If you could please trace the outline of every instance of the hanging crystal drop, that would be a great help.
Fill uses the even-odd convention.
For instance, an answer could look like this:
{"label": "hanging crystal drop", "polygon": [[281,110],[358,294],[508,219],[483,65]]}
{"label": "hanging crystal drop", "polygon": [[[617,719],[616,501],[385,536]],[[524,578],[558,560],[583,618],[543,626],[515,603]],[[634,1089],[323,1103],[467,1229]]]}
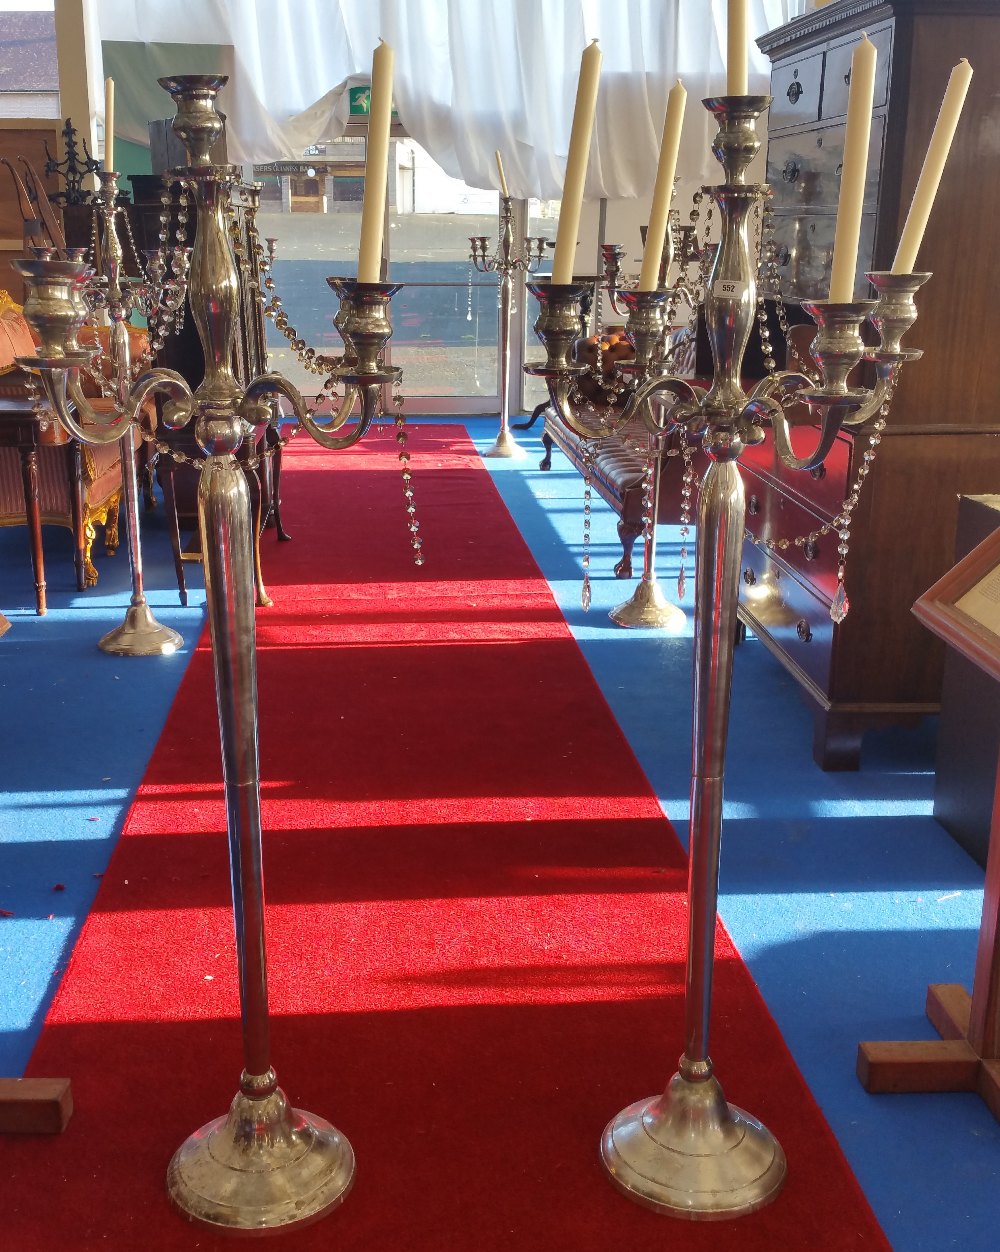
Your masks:
{"label": "hanging crystal drop", "polygon": [[587,612],[590,608],[592,599],[589,573],[585,573],[584,576],[581,591],[581,603],[583,611]]}
{"label": "hanging crystal drop", "polygon": [[685,571],[682,565],[677,580],[677,595],[679,600],[683,600],[685,595],[686,587],[686,580]]}
{"label": "hanging crystal drop", "polygon": [[830,608],[830,616],[833,622],[839,624],[845,619],[849,611],[849,601],[846,592],[845,586],[843,581],[839,581],[837,589]]}

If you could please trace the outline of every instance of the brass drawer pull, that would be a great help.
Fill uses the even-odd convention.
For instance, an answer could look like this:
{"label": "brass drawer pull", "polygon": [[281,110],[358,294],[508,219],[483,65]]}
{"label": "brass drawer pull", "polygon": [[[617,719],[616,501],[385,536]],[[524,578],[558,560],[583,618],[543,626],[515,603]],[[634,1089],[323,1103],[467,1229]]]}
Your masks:
{"label": "brass drawer pull", "polygon": [[792,105],[796,104],[803,94],[803,88],[798,81],[793,81],[789,86],[786,93],[788,99]]}
{"label": "brass drawer pull", "polygon": [[743,573],[743,580],[747,586],[753,586],[756,582],[756,576],[754,572],[751,568],[746,568]]}
{"label": "brass drawer pull", "polygon": [[812,632],[807,620],[803,618],[798,621],[796,627],[796,632],[797,636],[802,642],[807,643],[812,640]]}
{"label": "brass drawer pull", "polygon": [[791,254],[787,245],[782,244],[777,251],[776,258],[777,264],[782,267],[787,266],[790,260]]}
{"label": "brass drawer pull", "polygon": [[782,180],[788,183],[794,183],[798,178],[800,171],[800,166],[794,159],[789,158],[786,162],[782,170]]}
{"label": "brass drawer pull", "polygon": [[752,516],[758,516],[761,510],[759,497],[753,494],[748,498],[747,509],[748,513]]}
{"label": "brass drawer pull", "polygon": [[804,557],[808,561],[814,561],[819,555],[819,546],[817,542],[813,541],[807,541],[803,546]]}

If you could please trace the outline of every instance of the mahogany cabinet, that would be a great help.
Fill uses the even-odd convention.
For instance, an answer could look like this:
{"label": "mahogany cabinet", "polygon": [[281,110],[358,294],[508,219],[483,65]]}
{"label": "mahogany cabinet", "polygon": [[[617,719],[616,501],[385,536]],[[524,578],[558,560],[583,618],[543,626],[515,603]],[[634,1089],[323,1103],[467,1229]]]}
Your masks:
{"label": "mahogany cabinet", "polygon": [[[829,619],[829,604],[836,585],[837,536],[775,554],[746,540],[739,615],[798,681],[815,708],[814,756],[823,768],[857,768],[862,734],[871,725],[914,718],[939,708],[944,648],[911,614],[911,605],[952,563],[959,496],[1000,490],[1000,364],[997,359],[994,292],[1000,273],[1000,234],[993,225],[1000,208],[1000,92],[1000,0],[838,0],[770,32],[757,42],[773,61],[767,147],[768,179],[774,189],[775,239],[783,296],[789,301],[827,295],[843,145],[851,51],[863,29],[878,48],[878,69],[857,295],[868,295],[864,270],[889,268],[951,69],[965,55],[976,72],[917,264],[935,275],[918,296],[919,317],[906,342],[925,351],[922,361],[906,365],[876,460],[853,520],[847,575],[850,615],[839,625]],[[845,433],[821,469],[809,475],[779,468],[769,442],[744,454],[749,530],[759,538],[791,538],[813,531],[838,513],[869,439]]]}

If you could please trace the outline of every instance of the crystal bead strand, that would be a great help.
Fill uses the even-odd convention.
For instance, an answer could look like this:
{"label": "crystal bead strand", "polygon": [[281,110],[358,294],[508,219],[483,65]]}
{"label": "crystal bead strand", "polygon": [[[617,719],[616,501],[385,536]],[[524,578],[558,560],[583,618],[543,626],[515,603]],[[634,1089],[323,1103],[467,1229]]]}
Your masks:
{"label": "crystal bead strand", "polygon": [[393,403],[395,410],[394,422],[396,430],[395,436],[399,449],[398,457],[401,467],[407,526],[409,532],[414,564],[419,567],[425,563],[422,539],[419,534],[420,524],[416,517],[416,511],[410,466],[411,455],[407,448],[408,437],[402,390],[397,381],[393,387]]}
{"label": "crystal bead strand", "polygon": [[687,439],[686,431],[681,430],[680,434],[681,454],[684,468],[682,473],[680,523],[679,535],[681,540],[679,556],[679,570],[677,582],[677,595],[679,600],[683,601],[686,591],[686,565],[688,557],[688,540],[690,533],[692,503],[697,484],[697,477],[693,463],[693,451]]}
{"label": "crystal bead strand", "polygon": [[591,520],[591,497],[594,448],[589,442],[583,450],[583,481],[584,485],[583,508],[583,533],[582,558],[583,580],[581,590],[581,605],[584,613],[590,610],[592,599],[591,586],[589,572],[590,568]]}

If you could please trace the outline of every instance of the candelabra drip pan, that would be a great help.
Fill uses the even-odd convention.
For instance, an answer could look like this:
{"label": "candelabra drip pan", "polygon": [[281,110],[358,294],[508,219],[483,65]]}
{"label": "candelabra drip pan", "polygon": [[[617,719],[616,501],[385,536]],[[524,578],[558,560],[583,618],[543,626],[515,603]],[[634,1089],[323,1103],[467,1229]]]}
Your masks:
{"label": "candelabra drip pan", "polygon": [[151,656],[157,655],[166,656],[175,654],[183,645],[183,638],[178,632],[156,620],[148,604],[144,600],[137,604],[131,604],[127,610],[124,622],[99,640],[98,647],[106,653],[114,655]]}
{"label": "candelabra drip pan", "polygon": [[787,1167],[783,1150],[767,1129],[746,1112],[726,1102],[721,1086],[714,1077],[692,1081],[676,1073],[664,1094],[636,1103],[623,1110],[606,1128],[601,1143],[601,1158],[614,1185],[634,1201],[653,1210],[692,1220],[724,1220],[748,1214],[770,1203],[783,1185]]}
{"label": "candelabra drip pan", "polygon": [[323,1217],[342,1202],[353,1184],[355,1165],[353,1150],[347,1140],[326,1120],[290,1107],[282,1090],[276,1087],[262,1097],[239,1091],[227,1115],[214,1120],[190,1136],[173,1157],[167,1175],[168,1198],[184,1215],[197,1224],[248,1234],[304,1226]]}

